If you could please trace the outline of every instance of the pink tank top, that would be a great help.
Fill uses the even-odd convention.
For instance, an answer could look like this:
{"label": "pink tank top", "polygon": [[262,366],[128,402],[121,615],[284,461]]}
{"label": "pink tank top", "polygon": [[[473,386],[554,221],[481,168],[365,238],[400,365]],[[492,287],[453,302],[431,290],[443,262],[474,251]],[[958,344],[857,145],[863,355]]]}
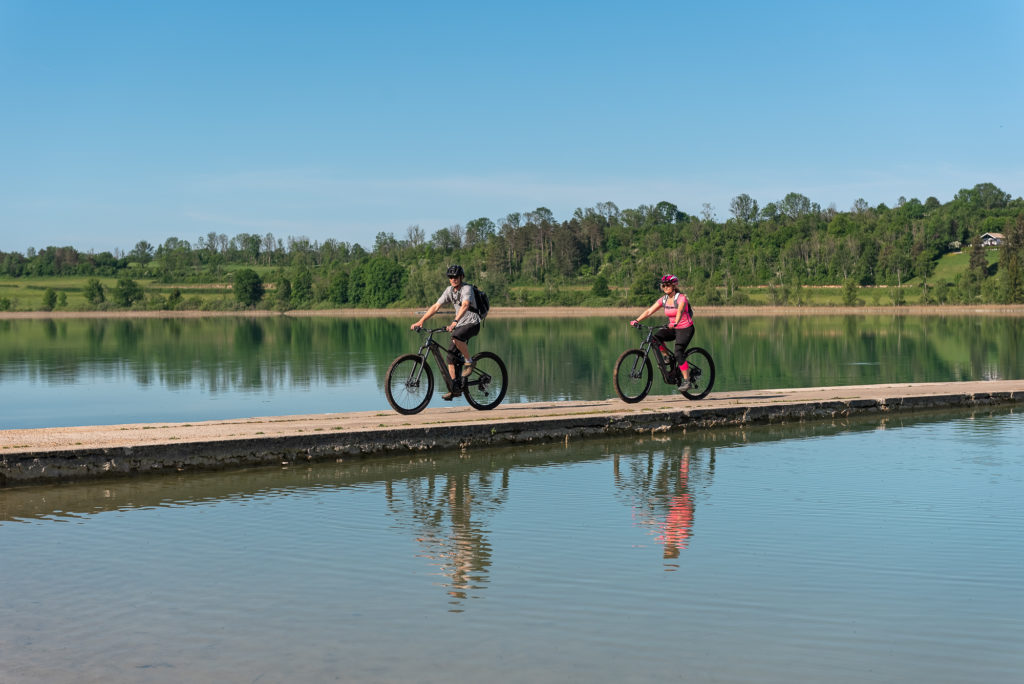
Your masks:
{"label": "pink tank top", "polygon": [[[685,294],[680,293],[676,293],[673,297],[663,296],[661,301],[669,321],[669,327],[679,329],[686,328],[694,325],[688,300]],[[684,308],[678,325],[673,325],[678,309],[681,305]]]}

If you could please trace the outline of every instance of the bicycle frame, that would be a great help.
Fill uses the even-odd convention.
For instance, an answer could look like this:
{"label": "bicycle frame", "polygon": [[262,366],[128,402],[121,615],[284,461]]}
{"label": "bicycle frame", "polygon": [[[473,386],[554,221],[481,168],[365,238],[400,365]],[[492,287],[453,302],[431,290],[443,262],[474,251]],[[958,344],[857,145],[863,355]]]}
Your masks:
{"label": "bicycle frame", "polygon": [[664,356],[655,345],[661,343],[654,337],[654,333],[658,326],[648,326],[638,323],[636,327],[642,330],[646,330],[646,337],[639,347],[645,356],[649,358],[653,356],[666,384],[676,384],[678,370],[674,353],[666,349]]}
{"label": "bicycle frame", "polygon": [[[437,328],[435,329],[420,329],[428,335],[417,353],[423,360],[414,380],[418,382],[429,357],[432,356],[439,371],[440,376],[444,379],[445,385],[450,392],[459,389],[454,378],[449,377],[447,365],[441,354],[442,345],[432,338],[434,334],[440,332],[447,332],[445,328]],[[455,375],[457,379],[462,363],[455,363]],[[446,350],[458,353],[457,350]]]}

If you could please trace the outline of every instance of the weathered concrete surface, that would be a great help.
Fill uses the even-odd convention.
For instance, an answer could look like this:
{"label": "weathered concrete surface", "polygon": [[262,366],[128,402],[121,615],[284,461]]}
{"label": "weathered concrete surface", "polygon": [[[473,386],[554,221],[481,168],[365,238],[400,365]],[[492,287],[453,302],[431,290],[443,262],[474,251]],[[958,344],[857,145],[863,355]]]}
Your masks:
{"label": "weathered concrete surface", "polygon": [[464,448],[608,435],[843,418],[861,414],[1000,405],[1024,406],[1024,379],[980,382],[899,384],[721,392],[695,403],[677,396],[655,396],[633,405],[616,400],[506,404],[488,412],[478,412],[464,404],[432,408],[414,416],[402,416],[390,410],[299,416],[264,417],[194,423],[165,423],[14,430],[0,430],[0,485],[125,474],[222,468],[330,459],[341,460],[368,455],[446,448]]}

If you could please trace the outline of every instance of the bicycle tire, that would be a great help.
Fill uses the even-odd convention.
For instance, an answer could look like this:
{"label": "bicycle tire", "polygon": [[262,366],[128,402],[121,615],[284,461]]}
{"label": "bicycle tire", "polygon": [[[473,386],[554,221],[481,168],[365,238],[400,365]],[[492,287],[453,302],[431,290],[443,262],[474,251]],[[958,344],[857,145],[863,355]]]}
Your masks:
{"label": "bicycle tire", "polygon": [[689,367],[690,389],[683,392],[684,396],[691,400],[698,400],[707,396],[712,389],[715,379],[715,367],[713,359],[708,351],[699,347],[692,347],[685,353],[684,358]]}
{"label": "bicycle tire", "polygon": [[499,405],[505,396],[508,388],[508,376],[506,367],[502,359],[492,352],[480,352],[473,357],[473,369],[469,376],[463,378],[463,392],[468,404],[479,410],[490,410]]}
{"label": "bicycle tire", "polygon": [[422,357],[416,354],[405,354],[395,359],[388,369],[385,380],[385,391],[388,402],[394,410],[403,415],[416,414],[424,409],[432,397],[434,385],[432,370]]}
{"label": "bicycle tire", "polygon": [[614,371],[614,387],[619,398],[628,403],[635,403],[641,401],[650,391],[653,380],[653,373],[651,361],[641,349],[631,349],[622,353],[617,360]]}

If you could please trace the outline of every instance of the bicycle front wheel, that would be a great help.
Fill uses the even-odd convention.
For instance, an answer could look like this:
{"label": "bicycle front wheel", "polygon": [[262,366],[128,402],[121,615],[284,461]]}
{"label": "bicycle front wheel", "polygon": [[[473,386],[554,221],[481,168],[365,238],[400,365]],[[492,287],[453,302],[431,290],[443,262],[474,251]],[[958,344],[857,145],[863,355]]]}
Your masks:
{"label": "bicycle front wheel", "polygon": [[652,364],[646,354],[638,348],[624,351],[617,360],[614,372],[614,385],[617,395],[624,401],[628,403],[635,403],[641,401],[650,391],[653,380]]}
{"label": "bicycle front wheel", "polygon": [[432,396],[434,383],[431,368],[426,364],[425,359],[415,354],[406,354],[395,359],[387,371],[385,382],[385,391],[388,402],[398,413],[407,415],[417,413],[423,410],[429,402]]}
{"label": "bicycle front wheel", "polygon": [[463,378],[464,394],[467,401],[470,405],[479,410],[488,410],[492,409],[501,403],[507,391],[508,381],[507,371],[504,363],[496,354],[489,352],[481,352],[473,357],[473,369],[469,375]]}
{"label": "bicycle front wheel", "polygon": [[688,365],[689,371],[690,388],[682,393],[690,400],[700,400],[709,394],[714,384],[715,378],[715,365],[709,352],[699,347],[695,347],[688,350],[684,356],[685,361]]}

